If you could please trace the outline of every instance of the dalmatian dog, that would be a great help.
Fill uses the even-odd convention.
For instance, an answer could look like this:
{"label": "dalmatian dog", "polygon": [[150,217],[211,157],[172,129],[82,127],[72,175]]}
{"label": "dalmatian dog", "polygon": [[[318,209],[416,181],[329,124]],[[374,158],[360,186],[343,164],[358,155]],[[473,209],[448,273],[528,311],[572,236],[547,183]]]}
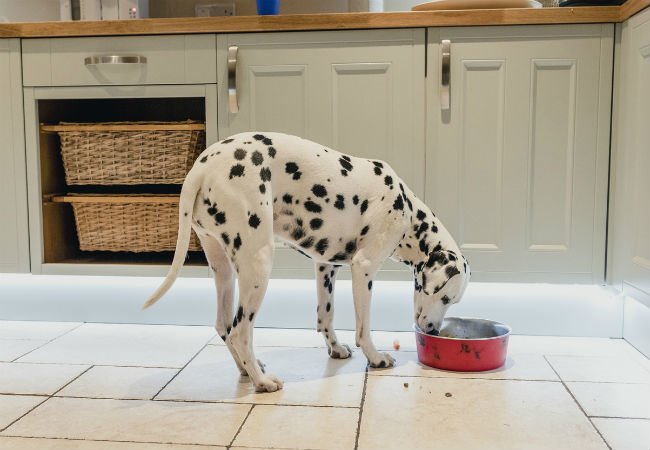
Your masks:
{"label": "dalmatian dog", "polygon": [[[461,299],[470,277],[469,266],[452,237],[435,215],[405,184],[386,162],[350,156],[302,138],[285,134],[268,132],[249,132],[235,135],[212,145],[201,154],[188,174],[182,187],[179,205],[179,234],[173,262],[165,280],[146,302],[145,308],[156,302],[174,283],[186,257],[192,228],[197,233],[214,276],[217,292],[217,311],[216,330],[226,344],[242,374],[249,376],[258,392],[282,389],[282,380],[265,372],[262,364],[254,357],[253,326],[269,281],[274,253],[274,235],[314,261],[318,289],[317,330],[323,333],[331,358],[351,357],[351,347],[340,342],[333,327],[333,291],[338,269],[343,264],[350,265],[356,321],[356,345],[361,348],[371,367],[391,367],[396,362],[389,354],[377,351],[370,334],[370,303],[374,275],[388,257],[412,267],[415,281],[414,303],[415,323],[426,332],[434,335],[440,328],[447,309]],[[234,276],[239,282],[239,305],[234,312]]]}

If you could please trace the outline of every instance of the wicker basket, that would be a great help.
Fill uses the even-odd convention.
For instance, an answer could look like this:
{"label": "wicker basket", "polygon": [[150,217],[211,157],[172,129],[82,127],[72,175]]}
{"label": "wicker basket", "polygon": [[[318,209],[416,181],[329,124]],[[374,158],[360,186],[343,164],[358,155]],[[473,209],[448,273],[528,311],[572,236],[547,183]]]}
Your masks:
{"label": "wicker basket", "polygon": [[41,130],[45,132],[58,132],[61,142],[61,150],[67,185],[105,185],[170,184],[181,184],[197,157],[205,147],[205,124],[188,121],[186,122],[113,122],[89,124],[75,123],[62,123],[58,125],[42,125]]}
{"label": "wicker basket", "polygon": [[[123,195],[117,196],[95,195],[72,195],[54,197],[51,201],[72,203],[81,251],[147,252],[173,251],[176,246],[179,216],[178,209],[179,195]],[[202,250],[198,239],[192,230],[189,250]]]}

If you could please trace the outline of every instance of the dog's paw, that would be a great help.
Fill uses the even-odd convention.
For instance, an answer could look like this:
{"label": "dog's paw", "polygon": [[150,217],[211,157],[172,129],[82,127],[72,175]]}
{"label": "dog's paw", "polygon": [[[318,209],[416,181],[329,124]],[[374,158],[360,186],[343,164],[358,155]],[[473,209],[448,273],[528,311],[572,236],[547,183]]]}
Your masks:
{"label": "dog's paw", "polygon": [[266,375],[261,377],[259,381],[255,384],[255,388],[256,392],[274,392],[283,388],[283,382],[274,375]]}
{"label": "dog's paw", "polygon": [[337,343],[328,348],[328,353],[332,359],[345,359],[349,358],[352,354],[352,350],[350,348],[347,344],[341,344]]}
{"label": "dog's paw", "polygon": [[369,359],[369,363],[370,367],[375,368],[384,368],[393,367],[395,364],[395,360],[390,354],[386,353],[377,353],[376,358]]}

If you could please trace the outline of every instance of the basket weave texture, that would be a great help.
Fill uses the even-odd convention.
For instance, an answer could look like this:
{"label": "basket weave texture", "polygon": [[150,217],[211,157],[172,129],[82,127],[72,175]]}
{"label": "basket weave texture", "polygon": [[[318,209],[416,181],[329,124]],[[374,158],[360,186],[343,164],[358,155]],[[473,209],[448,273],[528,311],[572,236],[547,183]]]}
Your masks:
{"label": "basket weave texture", "polygon": [[[176,246],[179,216],[178,209],[178,203],[160,202],[153,195],[150,202],[130,202],[126,195],[123,202],[104,202],[99,195],[96,202],[77,202],[69,200],[73,207],[79,242],[81,251],[146,252],[173,251]],[[197,236],[192,230],[189,250],[195,251],[202,250]]]}
{"label": "basket weave texture", "polygon": [[134,125],[196,124],[196,122],[187,122],[106,122],[99,124],[93,124],[96,130],[74,130],[74,126],[91,124],[71,123],[60,123],[71,130],[59,131],[62,156],[67,185],[100,185],[181,184],[197,157],[205,147],[205,132],[200,130],[157,130],[113,131],[101,130],[101,126]]}

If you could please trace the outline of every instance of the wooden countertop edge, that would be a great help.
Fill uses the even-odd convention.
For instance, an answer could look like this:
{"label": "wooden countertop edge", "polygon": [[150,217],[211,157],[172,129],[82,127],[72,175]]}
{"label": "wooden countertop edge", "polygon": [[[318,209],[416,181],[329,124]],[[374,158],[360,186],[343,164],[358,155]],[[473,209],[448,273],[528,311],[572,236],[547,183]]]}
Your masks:
{"label": "wooden countertop edge", "polygon": [[400,28],[410,28],[444,26],[510,25],[577,23],[615,23],[623,21],[650,5],[650,0],[630,0],[621,6],[529,9],[491,9],[387,12],[379,13],[342,13],[263,16],[237,16],[233,17],[145,19],[139,20],[18,23],[0,24],[0,37],[8,38],[93,36],[219,33],[321,30]]}

